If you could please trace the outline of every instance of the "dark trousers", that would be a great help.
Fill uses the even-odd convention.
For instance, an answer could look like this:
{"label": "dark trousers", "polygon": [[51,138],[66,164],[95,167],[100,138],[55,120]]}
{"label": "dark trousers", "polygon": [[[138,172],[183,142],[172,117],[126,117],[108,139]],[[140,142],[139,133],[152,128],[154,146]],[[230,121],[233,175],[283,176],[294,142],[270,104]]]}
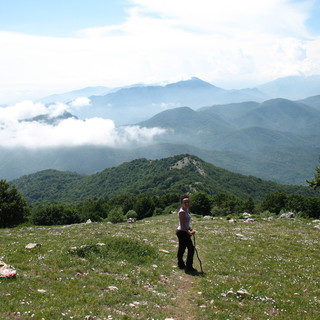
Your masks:
{"label": "dark trousers", "polygon": [[194,250],[194,246],[191,239],[191,235],[188,232],[180,230],[177,230],[176,233],[177,236],[179,241],[179,246],[177,256],[178,260],[178,264],[179,266],[183,266],[184,265],[183,256],[186,249],[187,247],[188,251],[187,254],[186,267],[188,268],[192,268],[193,262]]}

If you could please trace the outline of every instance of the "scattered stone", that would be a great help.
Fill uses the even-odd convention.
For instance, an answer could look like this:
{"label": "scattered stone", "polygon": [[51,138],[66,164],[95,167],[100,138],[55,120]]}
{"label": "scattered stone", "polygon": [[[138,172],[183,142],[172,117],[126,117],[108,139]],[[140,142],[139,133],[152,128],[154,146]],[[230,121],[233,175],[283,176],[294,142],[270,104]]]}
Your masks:
{"label": "scattered stone", "polygon": [[243,289],[241,289],[237,291],[238,296],[239,295],[243,295],[241,296],[245,295],[248,295],[249,294],[247,290]]}
{"label": "scattered stone", "polygon": [[314,228],[320,229],[320,224],[316,225],[315,224]]}
{"label": "scattered stone", "polygon": [[37,291],[40,293],[45,293],[48,292],[44,289],[38,289]]}
{"label": "scattered stone", "polygon": [[249,213],[245,212],[242,214],[242,218],[247,219],[252,217],[253,216]]}
{"label": "scattered stone", "polygon": [[136,219],[134,218],[128,218],[127,223],[135,223],[136,221]]}
{"label": "scattered stone", "polygon": [[269,217],[261,219],[265,221],[270,221],[274,220],[274,217],[272,216]]}
{"label": "scattered stone", "polygon": [[295,216],[293,212],[286,212],[288,213],[284,213],[279,216],[280,219],[291,219],[295,217],[293,216]]}
{"label": "scattered stone", "polygon": [[107,288],[112,291],[115,291],[119,290],[118,287],[114,286],[108,286]]}
{"label": "scattered stone", "polygon": [[100,246],[105,246],[107,244],[103,243],[98,243],[95,245]]}
{"label": "scattered stone", "polygon": [[163,249],[159,249],[159,251],[163,253],[167,254],[171,253],[168,251]]}
{"label": "scattered stone", "polygon": [[251,223],[255,222],[255,219],[251,218],[247,218],[243,221],[246,223]]}
{"label": "scattered stone", "polygon": [[235,223],[238,222],[234,219],[229,219],[229,223]]}
{"label": "scattered stone", "polygon": [[37,243],[31,243],[27,244],[25,248],[28,249],[32,249],[38,247],[40,248],[41,246],[41,244]]}
{"label": "scattered stone", "polygon": [[203,219],[208,220],[213,220],[213,217],[208,215],[207,215],[203,217]]}
{"label": "scattered stone", "polygon": [[88,219],[86,222],[86,224],[88,224],[92,223],[91,219]]}

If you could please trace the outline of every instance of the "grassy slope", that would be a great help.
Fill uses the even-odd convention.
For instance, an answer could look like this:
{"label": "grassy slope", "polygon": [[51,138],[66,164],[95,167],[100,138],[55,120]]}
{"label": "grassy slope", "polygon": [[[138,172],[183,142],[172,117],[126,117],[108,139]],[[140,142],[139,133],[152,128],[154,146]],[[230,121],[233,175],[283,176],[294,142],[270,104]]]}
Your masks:
{"label": "grassy slope", "polygon": [[[95,223],[56,227],[28,227],[0,230],[0,253],[4,261],[16,267],[18,274],[16,280],[0,279],[0,319],[29,319],[33,314],[33,319],[83,319],[88,315],[98,319],[135,319],[236,319],[320,319],[320,273],[318,262],[320,257],[319,230],[314,227],[314,223],[298,220],[278,220],[268,221],[260,220],[254,223],[231,223],[224,219],[208,220],[193,217],[193,226],[197,231],[197,246],[205,273],[204,277],[192,277],[175,268],[176,244],[175,230],[178,218],[174,215],[151,218],[132,224]],[[154,257],[144,257],[141,261],[134,259],[135,249],[126,257],[123,251],[113,245],[106,247],[111,250],[109,256],[99,257],[95,252],[84,257],[70,254],[70,247],[107,242],[113,237],[136,239],[148,249],[155,248]],[[41,249],[27,250],[24,246],[30,242],[41,243]],[[241,288],[249,293],[243,296],[236,293]]]}

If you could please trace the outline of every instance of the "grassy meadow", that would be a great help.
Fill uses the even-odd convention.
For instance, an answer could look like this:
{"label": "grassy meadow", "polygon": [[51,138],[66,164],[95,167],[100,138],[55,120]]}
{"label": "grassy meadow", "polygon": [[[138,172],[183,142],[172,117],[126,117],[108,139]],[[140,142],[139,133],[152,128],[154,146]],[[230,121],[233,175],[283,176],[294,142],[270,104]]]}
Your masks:
{"label": "grassy meadow", "polygon": [[[303,319],[320,320],[320,258],[319,229],[315,228],[316,223],[308,220],[292,219],[282,219],[264,220],[259,218],[254,222],[245,222],[238,218],[235,223],[221,218],[209,220],[194,215],[191,222],[196,231],[196,244],[204,271],[203,275],[191,276],[176,268],[177,239],[175,233],[177,215],[168,215],[153,217],[133,223],[111,224],[107,222],[48,227],[24,227],[0,230],[0,259],[16,268],[18,276],[14,279],[0,279],[0,319],[101,319],[166,319],[185,320],[228,319],[232,320]],[[41,247],[26,249],[27,243],[40,243]],[[194,266],[200,270],[196,254]]]}

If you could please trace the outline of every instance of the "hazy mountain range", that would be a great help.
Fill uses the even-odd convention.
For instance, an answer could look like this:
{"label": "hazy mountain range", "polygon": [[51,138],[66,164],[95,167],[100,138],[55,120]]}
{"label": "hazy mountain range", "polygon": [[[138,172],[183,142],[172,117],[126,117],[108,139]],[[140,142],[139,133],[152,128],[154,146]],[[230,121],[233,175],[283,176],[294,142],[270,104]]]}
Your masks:
{"label": "hazy mountain range", "polygon": [[[289,77],[261,86],[256,89],[236,90],[225,90],[212,85],[197,78],[163,86],[149,86],[137,85],[112,91],[107,88],[97,88],[95,95],[89,95],[95,90],[89,88],[73,92],[73,99],[84,95],[88,96],[92,104],[80,109],[74,114],[65,114],[66,117],[90,118],[96,116],[112,119],[119,123],[131,123],[146,127],[159,127],[167,129],[167,133],[158,136],[153,144],[122,149],[92,146],[74,147],[61,147],[44,149],[0,148],[0,178],[13,179],[25,174],[47,169],[66,170],[89,174],[138,158],[157,159],[183,153],[193,154],[218,166],[232,171],[289,184],[305,184],[305,178],[312,178],[317,165],[320,152],[320,86],[316,92],[317,83],[320,84],[320,76],[312,77]],[[271,99],[278,82],[284,93]],[[288,95],[291,91],[302,99],[290,100],[279,97]],[[294,87],[296,82],[302,87]],[[42,118],[35,121],[47,121]],[[314,96],[304,95],[308,92]],[[304,79],[306,85],[301,84]],[[54,98],[59,100],[59,95]],[[98,95],[99,89],[102,95]]]}
{"label": "hazy mountain range", "polygon": [[109,118],[113,120],[119,125],[138,122],[146,119],[164,110],[178,107],[187,106],[194,109],[201,107],[219,104],[224,104],[251,101],[261,102],[273,98],[283,98],[296,100],[320,94],[320,75],[308,76],[294,76],[281,78],[253,88],[242,89],[238,90],[227,90],[213,85],[198,78],[194,77],[192,79],[164,85],[149,85],[137,84],[118,88],[96,87],[90,87],[61,94],[52,95],[38,100],[44,103],[51,103],[58,102],[69,103],[73,100],[80,97],[86,97],[90,99],[91,105],[86,108],[82,108],[78,110],[76,115],[82,119],[93,117],[98,117]]}

